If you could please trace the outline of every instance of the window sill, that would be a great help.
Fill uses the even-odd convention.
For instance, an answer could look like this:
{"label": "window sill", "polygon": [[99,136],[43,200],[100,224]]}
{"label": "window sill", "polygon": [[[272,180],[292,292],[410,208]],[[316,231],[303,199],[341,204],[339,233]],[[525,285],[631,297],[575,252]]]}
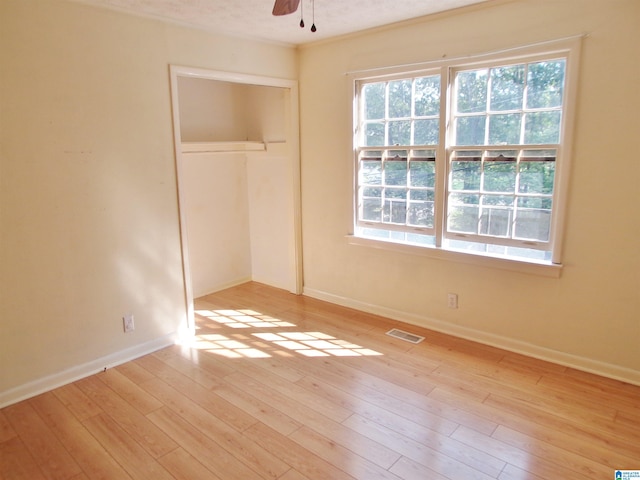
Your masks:
{"label": "window sill", "polygon": [[557,264],[497,257],[473,252],[463,252],[443,249],[435,247],[414,245],[395,242],[388,240],[364,238],[352,235],[346,235],[347,244],[379,249],[413,255],[428,257],[443,260],[511,271],[553,278],[559,278],[563,267],[561,264]]}

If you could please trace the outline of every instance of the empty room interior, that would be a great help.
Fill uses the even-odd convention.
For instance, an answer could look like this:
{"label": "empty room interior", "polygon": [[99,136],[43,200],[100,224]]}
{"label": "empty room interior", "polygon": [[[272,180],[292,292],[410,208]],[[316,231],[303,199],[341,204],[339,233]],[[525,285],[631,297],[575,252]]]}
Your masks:
{"label": "empty room interior", "polygon": [[636,0],[277,0],[157,0],[0,0],[0,478],[13,479],[429,479],[595,479],[640,477],[640,164],[635,153],[640,105],[640,2]]}

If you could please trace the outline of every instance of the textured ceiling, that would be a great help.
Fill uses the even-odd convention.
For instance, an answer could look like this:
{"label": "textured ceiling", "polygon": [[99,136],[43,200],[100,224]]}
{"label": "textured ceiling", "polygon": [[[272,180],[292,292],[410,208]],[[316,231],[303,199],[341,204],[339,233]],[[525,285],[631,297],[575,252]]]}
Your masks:
{"label": "textured ceiling", "polygon": [[[488,0],[315,0],[315,9],[312,0],[301,0],[298,12],[287,16],[279,17],[272,16],[273,0],[76,0],[89,4],[175,22],[185,25],[217,32],[294,45],[303,44],[444,11],[482,2]],[[305,29],[298,27],[302,11],[305,24]],[[314,11],[317,30],[314,34],[310,29],[314,20]]]}

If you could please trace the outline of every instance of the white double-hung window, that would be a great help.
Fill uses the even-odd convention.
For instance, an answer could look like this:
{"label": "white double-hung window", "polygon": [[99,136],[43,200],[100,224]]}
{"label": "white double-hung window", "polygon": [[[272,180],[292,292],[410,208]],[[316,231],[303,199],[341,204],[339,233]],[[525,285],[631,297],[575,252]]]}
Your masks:
{"label": "white double-hung window", "polygon": [[539,263],[560,263],[560,244],[568,170],[570,135],[576,68],[577,40],[540,51],[542,47],[469,59],[427,64],[424,69],[397,69],[354,76],[355,236]]}

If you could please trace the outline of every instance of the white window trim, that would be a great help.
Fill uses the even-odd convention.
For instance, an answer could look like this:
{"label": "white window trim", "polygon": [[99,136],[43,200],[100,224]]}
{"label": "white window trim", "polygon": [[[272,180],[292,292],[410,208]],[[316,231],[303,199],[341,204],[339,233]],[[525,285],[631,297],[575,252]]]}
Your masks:
{"label": "white window trim", "polygon": [[[352,98],[352,161],[351,218],[347,239],[349,244],[383,249],[411,254],[548,276],[559,277],[562,267],[562,254],[568,196],[568,186],[572,160],[573,134],[575,122],[579,59],[583,35],[476,55],[364,70],[348,73],[350,91]],[[358,96],[357,81],[384,80],[432,73],[438,68],[442,76],[441,83],[445,91],[452,69],[466,68],[498,61],[510,62],[540,56],[546,57],[554,54],[560,54],[566,58],[565,86],[563,111],[564,116],[559,143],[562,157],[555,174],[554,204],[550,243],[553,247],[551,263],[521,258],[502,257],[476,252],[464,252],[448,249],[439,244],[434,247],[413,245],[395,241],[357,236],[354,232],[357,221],[357,164],[356,160],[358,125]],[[440,116],[440,138],[436,161],[436,193],[435,230],[441,233],[435,237],[440,241],[445,238],[444,225],[446,214],[446,201],[447,143],[446,138],[449,107],[447,103],[449,96],[443,90],[441,105],[446,105]]]}

